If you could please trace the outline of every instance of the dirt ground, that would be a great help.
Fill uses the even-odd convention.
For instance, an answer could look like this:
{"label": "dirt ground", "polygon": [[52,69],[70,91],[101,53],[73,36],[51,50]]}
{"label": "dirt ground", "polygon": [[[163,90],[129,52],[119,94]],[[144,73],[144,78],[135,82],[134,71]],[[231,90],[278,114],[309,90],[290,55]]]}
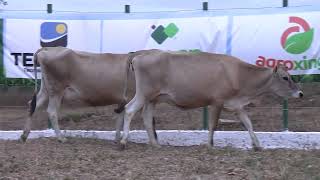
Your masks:
{"label": "dirt ground", "polygon": [[[296,151],[279,149],[275,150],[265,150],[261,152],[238,150],[230,148],[218,149],[209,149],[203,146],[185,147],[174,147],[164,146],[158,150],[148,145],[130,143],[126,151],[119,151],[117,145],[110,141],[87,139],[71,139],[66,143],[62,144],[53,138],[44,138],[36,140],[30,140],[25,143],[17,141],[0,141],[0,180],[15,179],[112,179],[232,179],[300,179],[320,179],[320,151]],[[320,131],[320,123],[318,118],[320,113],[320,89],[318,84],[308,84],[302,86],[306,96],[302,99],[289,100],[289,131]],[[61,129],[102,130],[114,130],[115,122],[114,106],[107,107],[62,108],[61,118],[59,122]],[[281,105],[282,99],[271,95],[265,95],[254,102],[246,108],[252,121],[255,131],[283,131]],[[161,104],[156,107],[155,115],[156,123],[156,129],[184,129],[189,130],[202,129],[201,108],[188,111],[184,111],[165,104]],[[0,130],[21,130],[28,111],[28,107],[0,107]],[[47,129],[47,114],[43,112],[38,114],[33,122],[32,129]],[[219,130],[244,130],[240,123],[220,123]],[[132,122],[132,129],[145,129],[141,119],[138,114]],[[234,114],[223,112],[221,119],[236,119]]]}
{"label": "dirt ground", "polygon": [[175,179],[194,180],[203,179],[232,180],[245,179],[296,180],[309,179],[315,180],[320,179],[320,151],[295,151],[279,149],[277,150],[266,150],[259,152],[241,150],[237,150],[229,148],[217,149],[209,149],[205,146],[181,147],[164,146],[158,149],[144,144],[138,144],[130,143],[125,151],[119,151],[114,143],[110,141],[87,139],[69,139],[68,143],[63,144],[56,141],[56,139],[44,138],[43,139],[31,140],[24,144],[17,141],[0,141],[0,180],[19,179],[45,179],[64,180],[79,179],[83,180],[110,179]]}

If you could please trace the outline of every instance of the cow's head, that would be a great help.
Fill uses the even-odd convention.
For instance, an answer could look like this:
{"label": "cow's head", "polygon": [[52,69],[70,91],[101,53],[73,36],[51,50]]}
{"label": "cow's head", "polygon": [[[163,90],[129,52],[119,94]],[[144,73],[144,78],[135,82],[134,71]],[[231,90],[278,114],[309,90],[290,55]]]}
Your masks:
{"label": "cow's head", "polygon": [[282,65],[278,65],[274,68],[273,73],[273,79],[272,88],[275,93],[280,96],[288,98],[288,97],[301,98],[303,97],[303,93],[300,89],[295,83],[292,79],[290,75],[287,71],[288,71],[288,68],[286,66]]}

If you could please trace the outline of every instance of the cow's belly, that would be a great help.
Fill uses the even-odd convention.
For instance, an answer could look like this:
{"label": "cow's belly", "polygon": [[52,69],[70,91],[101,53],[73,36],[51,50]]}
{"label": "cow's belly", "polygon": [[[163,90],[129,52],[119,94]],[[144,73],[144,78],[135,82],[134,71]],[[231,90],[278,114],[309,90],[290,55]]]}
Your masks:
{"label": "cow's belly", "polygon": [[250,101],[248,97],[235,97],[237,98],[233,98],[228,100],[224,102],[224,109],[228,111],[236,111],[242,109],[244,109],[242,108],[250,103]]}
{"label": "cow's belly", "polygon": [[202,96],[194,96],[196,95],[191,96],[187,96],[180,94],[160,94],[160,95],[156,97],[153,101],[157,102],[158,103],[167,103],[178,107],[182,109],[190,109],[207,106],[208,105],[210,104],[210,99],[206,97]]}
{"label": "cow's belly", "polygon": [[83,92],[74,88],[70,87],[68,87],[65,91],[63,101],[70,104],[75,104],[93,106],[104,106],[108,105],[117,104],[121,102],[122,100],[122,98],[117,95],[108,93],[103,93],[96,91],[93,90],[89,92]]}

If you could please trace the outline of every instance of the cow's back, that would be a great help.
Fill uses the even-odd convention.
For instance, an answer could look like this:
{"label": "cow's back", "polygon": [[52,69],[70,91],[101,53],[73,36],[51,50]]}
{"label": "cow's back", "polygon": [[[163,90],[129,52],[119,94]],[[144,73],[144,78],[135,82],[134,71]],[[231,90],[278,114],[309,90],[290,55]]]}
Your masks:
{"label": "cow's back", "polygon": [[[93,105],[104,105],[117,104],[123,101],[123,87],[125,82],[128,55],[124,54],[112,54],[108,53],[100,54],[77,51],[60,47],[62,48],[50,48],[46,51],[39,53],[39,62],[44,74],[50,82],[49,85],[53,85],[56,87],[50,87],[53,89],[64,90],[64,100],[69,101],[78,101]],[[129,85],[129,90],[130,94],[134,94],[134,80],[130,74]]]}

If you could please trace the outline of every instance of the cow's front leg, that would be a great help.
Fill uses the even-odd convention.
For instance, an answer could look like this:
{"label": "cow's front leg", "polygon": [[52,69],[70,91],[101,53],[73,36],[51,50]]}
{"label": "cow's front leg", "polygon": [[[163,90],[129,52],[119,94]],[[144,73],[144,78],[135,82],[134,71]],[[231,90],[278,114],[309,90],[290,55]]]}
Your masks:
{"label": "cow's front leg", "polygon": [[116,131],[115,140],[118,144],[120,142],[121,138],[121,130],[123,130],[124,115],[124,111],[121,112],[121,113],[117,115],[116,126]]}
{"label": "cow's front leg", "polygon": [[67,140],[62,134],[59,127],[58,122],[59,114],[58,114],[60,109],[62,96],[55,95],[53,96],[49,96],[49,102],[47,110],[49,118],[50,121],[57,137],[60,142],[66,142]]}
{"label": "cow's front leg", "polygon": [[248,116],[246,112],[242,109],[241,109],[237,111],[237,115],[240,120],[248,131],[250,135],[252,142],[253,149],[256,151],[258,151],[262,149],[260,145],[259,141],[254,132],[253,129],[251,121]]}
{"label": "cow's front leg", "polygon": [[209,128],[208,143],[208,147],[211,148],[213,147],[214,143],[213,138],[214,140],[214,131],[216,131],[218,126],[218,123],[220,115],[222,109],[222,105],[218,105],[214,104],[216,105],[211,105],[211,111],[210,115],[211,117],[209,119]]}
{"label": "cow's front leg", "polygon": [[144,107],[143,106],[143,111],[142,113],[144,125],[148,134],[149,140],[151,145],[158,148],[161,146],[158,143],[156,134],[154,126],[153,111],[155,104],[153,103],[146,103]]}

